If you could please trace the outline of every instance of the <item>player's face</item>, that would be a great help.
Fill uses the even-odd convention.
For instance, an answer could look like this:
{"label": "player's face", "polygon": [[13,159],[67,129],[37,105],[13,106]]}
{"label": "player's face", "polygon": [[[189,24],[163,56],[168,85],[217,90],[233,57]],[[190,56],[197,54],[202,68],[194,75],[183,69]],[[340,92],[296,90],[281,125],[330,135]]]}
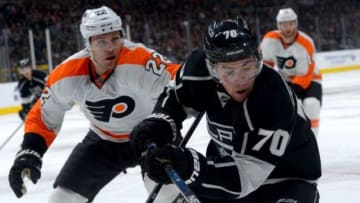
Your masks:
{"label": "player's face", "polygon": [[254,84],[254,82],[259,70],[255,57],[248,57],[250,58],[242,59],[237,61],[231,62],[222,62],[216,64],[216,69],[220,82],[228,93],[235,101],[242,102],[247,98],[251,91]]}
{"label": "player's face", "polygon": [[91,36],[90,46],[90,50],[92,53],[96,71],[100,74],[101,74],[107,70],[110,70],[116,67],[119,55],[119,53],[122,47],[123,39],[121,36],[119,31],[115,31],[115,32],[108,33],[92,37]]}
{"label": "player's face", "polygon": [[279,23],[279,27],[281,35],[285,38],[288,39],[295,37],[297,30],[297,25],[296,21],[286,21],[288,22],[283,22]]}
{"label": "player's face", "polygon": [[32,68],[29,66],[25,66],[27,67],[23,67],[19,69],[20,74],[22,74],[25,78],[30,79],[31,79],[32,75]]}

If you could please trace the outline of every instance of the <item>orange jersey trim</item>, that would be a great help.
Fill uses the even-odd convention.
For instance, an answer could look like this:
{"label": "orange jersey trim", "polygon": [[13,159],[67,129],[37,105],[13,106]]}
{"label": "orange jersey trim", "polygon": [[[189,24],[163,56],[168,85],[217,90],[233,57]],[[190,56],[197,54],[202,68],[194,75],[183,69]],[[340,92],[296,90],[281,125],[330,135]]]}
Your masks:
{"label": "orange jersey trim", "polygon": [[[59,81],[69,77],[83,76],[87,76],[91,77],[88,66],[89,62],[89,56],[87,55],[80,58],[70,58],[55,68],[53,72],[50,74],[46,83],[46,87],[51,87]],[[136,47],[135,50],[129,48],[125,46],[121,49],[119,58],[117,63],[118,67],[116,68],[121,68],[121,65],[126,64],[136,64],[140,66],[145,67],[146,63],[151,60],[155,60],[158,66],[163,63],[160,57],[157,56],[155,51],[151,52],[151,50],[144,47]],[[54,130],[46,128],[45,122],[42,121],[41,114],[42,109],[39,100],[29,113],[25,122],[25,133],[35,133],[41,136],[45,139],[48,148],[54,140],[56,136],[56,132]],[[177,71],[180,67],[180,64],[167,63],[164,71],[167,71],[169,74],[171,79],[174,79]],[[99,129],[105,134],[116,139],[129,139],[129,134],[114,134],[110,132]],[[102,76],[108,77],[111,71]],[[101,84],[94,84],[100,88]]]}
{"label": "orange jersey trim", "polygon": [[106,135],[115,139],[120,140],[129,140],[130,135],[129,133],[125,133],[119,134],[113,133],[109,131],[104,130],[94,125],[91,126],[93,126],[97,129],[99,130]]}
{"label": "orange jersey trim", "polygon": [[265,38],[273,38],[281,40],[281,37],[279,33],[273,30],[274,31],[267,32],[264,37]]}
{"label": "orange jersey trim", "polygon": [[304,89],[307,89],[310,85],[314,75],[315,66],[315,62],[313,59],[314,54],[315,50],[313,44],[308,39],[303,36],[299,34],[298,34],[296,38],[296,43],[297,43],[303,46],[307,52],[310,58],[311,62],[311,63],[308,67],[308,72],[303,76],[295,76],[292,80],[291,78],[291,82],[300,86]]}
{"label": "orange jersey trim", "polygon": [[265,61],[264,59],[263,63],[268,66],[272,68],[274,68],[275,64],[274,62],[270,61]]}
{"label": "orange jersey trim", "polygon": [[25,133],[34,133],[39,135],[43,137],[46,143],[47,147],[49,147],[53,141],[55,139],[56,135],[54,131],[48,129],[42,121],[41,118],[41,106],[40,101],[39,99],[31,109],[28,114],[25,121]]}
{"label": "orange jersey trim", "polygon": [[[49,147],[56,137],[56,133],[52,130],[48,129],[44,123],[41,119],[41,105],[39,99],[28,114],[25,123],[25,133],[34,133],[39,135],[43,137],[45,141],[47,146]],[[48,87],[53,85],[57,82],[65,78],[73,76],[85,75],[89,75],[88,68],[73,68],[76,67],[84,67],[84,63],[88,64],[89,58],[81,58],[79,59],[72,59],[66,62],[66,66],[61,64],[50,74],[46,83],[47,88]],[[47,90],[42,90],[45,91]]]}
{"label": "orange jersey trim", "polygon": [[68,61],[65,62],[65,65],[60,64],[50,75],[47,81],[47,86],[51,86],[54,84],[58,81],[68,77],[74,76],[89,75],[89,71],[88,68],[82,68],[84,67],[88,67],[89,60],[88,56],[84,58],[76,59],[72,59]]}
{"label": "orange jersey trim", "polygon": [[319,119],[312,119],[311,122],[311,126],[312,128],[316,128],[319,127]]}
{"label": "orange jersey trim", "polygon": [[[149,50],[143,47],[140,47],[136,48],[136,51],[133,51],[127,47],[122,47],[121,52],[118,62],[118,64],[133,64],[142,65],[146,64],[149,60],[150,58],[155,59],[157,65],[160,66],[161,62],[160,58],[156,56],[152,55],[153,54],[158,52],[152,51],[154,52],[149,52]],[[180,67],[181,64],[169,63],[167,64],[163,64],[166,65],[166,70],[170,75],[170,79],[173,80],[175,76],[177,71]],[[151,55],[153,56],[148,56]]]}
{"label": "orange jersey trim", "polygon": [[[295,43],[299,44],[304,47],[310,58],[311,62],[312,63],[308,66],[308,70],[306,74],[302,76],[297,76],[289,77],[289,78],[291,82],[300,86],[304,89],[307,89],[310,85],[312,80],[315,79],[321,80],[322,78],[321,74],[314,75],[315,66],[315,62],[313,58],[312,58],[315,52],[315,49],[311,41],[302,35],[298,33],[294,42]],[[271,31],[267,33],[266,33],[264,37],[265,38],[273,38],[281,41],[282,45],[286,48],[289,46],[284,44],[282,39],[280,33],[276,31]],[[270,61],[265,61],[263,62],[269,65],[274,64],[274,62],[271,63]]]}

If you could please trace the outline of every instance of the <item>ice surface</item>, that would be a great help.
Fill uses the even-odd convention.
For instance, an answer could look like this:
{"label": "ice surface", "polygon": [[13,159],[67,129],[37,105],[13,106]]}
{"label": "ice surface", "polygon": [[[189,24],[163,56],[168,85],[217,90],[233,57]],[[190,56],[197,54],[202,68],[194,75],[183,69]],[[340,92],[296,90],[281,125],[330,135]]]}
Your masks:
{"label": "ice surface", "polygon": [[[322,159],[323,175],[319,181],[320,197],[320,203],[360,203],[360,197],[360,146],[360,71],[347,72],[324,75],[323,83],[324,93],[320,125],[320,132],[318,140]],[[29,181],[25,181],[29,192],[22,198],[18,200],[8,186],[8,172],[22,139],[22,128],[0,152],[0,159],[1,163],[0,170],[0,203],[23,203],[46,202],[52,188],[52,184],[57,174],[71,150],[85,135],[88,129],[88,122],[82,115],[76,106],[67,113],[62,129],[54,143],[43,158],[42,177],[36,185],[32,185]],[[139,167],[128,170],[126,175],[121,174],[104,188],[96,198],[94,202],[109,203],[144,203],[148,195],[143,187]],[[16,114],[12,115],[0,116],[0,144],[2,144],[6,139],[21,122]],[[203,152],[208,140],[204,120],[203,119],[190,141],[189,145]],[[184,126],[184,133],[192,122],[188,119]]]}

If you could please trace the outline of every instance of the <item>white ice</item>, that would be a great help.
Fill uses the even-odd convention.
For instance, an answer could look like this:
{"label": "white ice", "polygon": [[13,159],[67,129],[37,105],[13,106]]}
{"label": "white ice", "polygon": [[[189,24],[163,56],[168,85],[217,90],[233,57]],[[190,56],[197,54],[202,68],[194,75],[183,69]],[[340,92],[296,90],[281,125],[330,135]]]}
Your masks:
{"label": "white ice", "polygon": [[[319,181],[320,197],[320,203],[360,203],[360,197],[360,146],[360,71],[352,71],[324,75],[323,83],[324,93],[320,125],[320,132],[318,140],[322,159],[323,175]],[[36,185],[26,181],[28,192],[23,198],[17,199],[8,186],[8,172],[22,139],[22,128],[16,134],[0,152],[0,159],[1,163],[0,170],[0,203],[23,203],[46,202],[49,194],[52,189],[52,183],[68,155],[77,142],[81,140],[87,132],[88,123],[76,107],[67,113],[61,132],[58,137],[43,158],[42,177]],[[126,175],[121,174],[105,187],[96,198],[94,202],[109,203],[136,203],[145,202],[147,195],[141,180],[140,169],[137,167],[129,170]],[[21,122],[16,114],[12,115],[0,116],[0,143],[1,145]],[[204,151],[208,139],[203,119],[190,141],[189,146]],[[188,119],[184,126],[184,133],[192,122]]]}

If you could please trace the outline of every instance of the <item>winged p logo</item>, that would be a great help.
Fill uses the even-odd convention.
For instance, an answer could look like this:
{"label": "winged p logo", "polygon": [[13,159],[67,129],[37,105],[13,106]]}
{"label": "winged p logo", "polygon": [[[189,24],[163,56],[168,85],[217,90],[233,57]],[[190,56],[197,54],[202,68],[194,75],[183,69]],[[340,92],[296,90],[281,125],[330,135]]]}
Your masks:
{"label": "winged p logo", "polygon": [[286,57],[287,58],[278,56],[276,57],[277,61],[277,64],[279,69],[291,69],[295,67],[296,65],[297,60],[292,56]]}
{"label": "winged p logo", "polygon": [[134,110],[135,106],[135,102],[131,97],[127,96],[120,96],[120,97],[113,99],[107,99],[93,102],[89,101],[86,101],[87,108],[94,117],[96,119],[100,121],[107,122],[113,117],[114,118],[121,118],[130,114]]}

